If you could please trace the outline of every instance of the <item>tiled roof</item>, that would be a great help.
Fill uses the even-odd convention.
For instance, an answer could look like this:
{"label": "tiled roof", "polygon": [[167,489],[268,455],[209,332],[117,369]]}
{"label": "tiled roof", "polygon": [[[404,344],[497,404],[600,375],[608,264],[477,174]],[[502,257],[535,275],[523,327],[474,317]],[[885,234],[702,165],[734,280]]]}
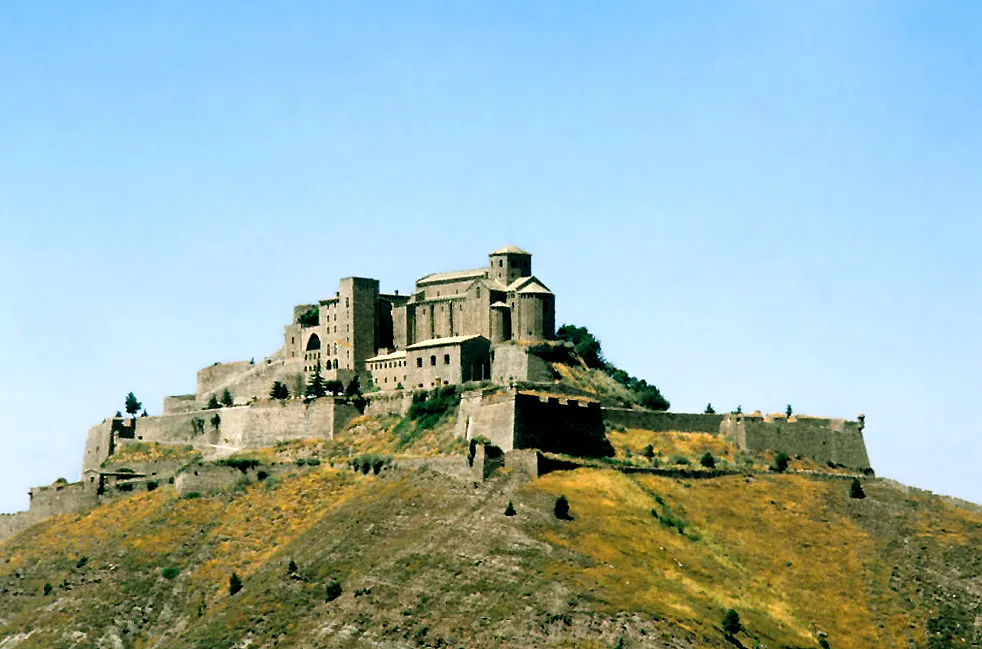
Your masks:
{"label": "tiled roof", "polygon": [[459,336],[438,338],[422,341],[406,347],[406,349],[411,350],[450,345],[455,345],[482,337],[479,335],[467,335],[465,336]]}
{"label": "tiled roof", "polygon": [[366,359],[366,362],[386,361],[391,360],[401,359],[406,357],[406,350],[401,350],[387,354],[381,355]]}
{"label": "tiled roof", "polygon": [[508,254],[514,254],[529,255],[531,254],[513,245],[508,245],[504,247],[491,253],[491,255]]}
{"label": "tiled roof", "polygon": [[416,284],[420,285],[440,282],[457,281],[486,276],[488,270],[485,268],[470,270],[456,271],[441,273],[435,273],[427,275],[417,280]]}

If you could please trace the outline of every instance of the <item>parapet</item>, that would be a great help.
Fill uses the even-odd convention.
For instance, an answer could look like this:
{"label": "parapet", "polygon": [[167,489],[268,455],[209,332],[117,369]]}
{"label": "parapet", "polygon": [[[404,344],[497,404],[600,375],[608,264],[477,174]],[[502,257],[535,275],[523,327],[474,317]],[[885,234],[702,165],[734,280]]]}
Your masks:
{"label": "parapet", "polygon": [[801,455],[819,461],[864,470],[871,469],[863,435],[865,418],[862,414],[855,420],[801,416],[767,415],[769,416],[725,414],[719,426],[720,433],[726,435],[740,447],[747,450],[766,450],[781,451],[793,455]]}

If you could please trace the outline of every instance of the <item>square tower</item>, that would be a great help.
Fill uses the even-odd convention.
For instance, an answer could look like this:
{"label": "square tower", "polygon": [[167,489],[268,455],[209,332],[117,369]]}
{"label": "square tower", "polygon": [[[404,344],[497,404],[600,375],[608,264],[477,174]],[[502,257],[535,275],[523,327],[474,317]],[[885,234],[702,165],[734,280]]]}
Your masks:
{"label": "square tower", "polygon": [[507,287],[518,279],[531,276],[531,254],[512,245],[510,245],[489,254],[490,265],[490,278]]}

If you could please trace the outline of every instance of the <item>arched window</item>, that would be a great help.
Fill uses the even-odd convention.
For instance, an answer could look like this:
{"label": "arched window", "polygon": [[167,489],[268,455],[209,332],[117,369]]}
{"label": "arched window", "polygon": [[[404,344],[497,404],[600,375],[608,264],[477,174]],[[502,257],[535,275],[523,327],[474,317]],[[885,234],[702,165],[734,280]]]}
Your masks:
{"label": "arched window", "polygon": [[444,357],[444,364],[449,366],[451,362],[451,358],[450,354],[445,354]]}
{"label": "arched window", "polygon": [[308,340],[306,347],[306,351],[317,350],[321,350],[321,342],[319,336],[316,334],[312,334]]}
{"label": "arched window", "polygon": [[430,365],[432,366],[436,366],[437,362],[437,360],[435,355],[431,355],[430,358]]}
{"label": "arched window", "polygon": [[338,369],[338,360],[335,358],[333,361],[333,369]]}
{"label": "arched window", "polygon": [[423,366],[423,361],[422,357],[420,357],[416,359],[418,368],[422,368]]}

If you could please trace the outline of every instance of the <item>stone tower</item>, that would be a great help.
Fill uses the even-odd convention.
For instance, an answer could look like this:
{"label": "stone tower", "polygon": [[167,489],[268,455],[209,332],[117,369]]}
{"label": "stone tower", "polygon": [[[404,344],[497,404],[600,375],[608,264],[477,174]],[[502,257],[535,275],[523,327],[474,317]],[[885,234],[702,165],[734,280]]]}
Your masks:
{"label": "stone tower", "polygon": [[518,279],[531,276],[531,254],[512,245],[509,245],[490,254],[490,278],[506,287]]}

